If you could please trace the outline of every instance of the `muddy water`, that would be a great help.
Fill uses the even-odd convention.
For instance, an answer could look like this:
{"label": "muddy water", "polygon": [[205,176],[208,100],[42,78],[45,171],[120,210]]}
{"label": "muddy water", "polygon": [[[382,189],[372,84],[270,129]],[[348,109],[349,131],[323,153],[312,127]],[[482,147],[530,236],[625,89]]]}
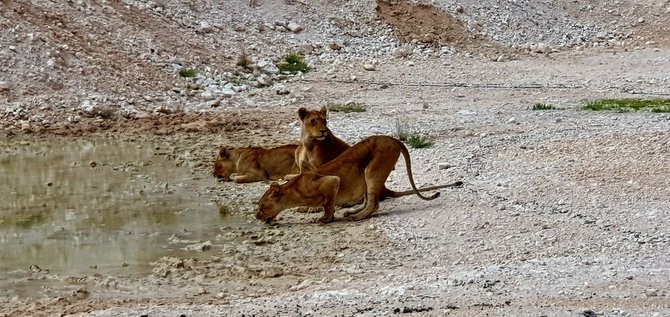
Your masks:
{"label": "muddy water", "polygon": [[196,189],[212,185],[212,181],[195,179],[187,168],[176,167],[174,162],[153,154],[161,150],[161,144],[125,141],[52,141],[48,142],[0,141],[0,290],[0,296],[26,292],[20,285],[31,283],[31,273],[44,272],[59,276],[102,273],[145,273],[151,270],[148,263],[164,255],[181,256],[197,256],[208,252],[189,250],[189,245],[214,238],[222,225],[233,225],[241,220],[233,216],[220,214],[218,206],[208,197],[198,197]]}

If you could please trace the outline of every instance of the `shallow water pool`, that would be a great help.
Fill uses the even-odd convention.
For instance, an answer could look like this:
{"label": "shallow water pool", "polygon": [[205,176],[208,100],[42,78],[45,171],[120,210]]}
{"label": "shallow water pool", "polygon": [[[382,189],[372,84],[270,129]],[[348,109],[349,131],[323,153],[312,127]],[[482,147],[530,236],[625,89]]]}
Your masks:
{"label": "shallow water pool", "polygon": [[149,263],[165,255],[182,256],[196,256],[202,252],[187,249],[189,245],[212,239],[220,230],[221,225],[231,225],[240,221],[239,216],[219,214],[219,208],[209,197],[199,196],[196,189],[213,185],[212,180],[193,177],[190,171],[155,153],[161,149],[161,144],[133,141],[94,140],[33,142],[13,140],[0,142],[0,290],[0,296],[18,292],[17,281],[33,272],[47,272],[61,275],[100,272],[146,273],[150,271]]}

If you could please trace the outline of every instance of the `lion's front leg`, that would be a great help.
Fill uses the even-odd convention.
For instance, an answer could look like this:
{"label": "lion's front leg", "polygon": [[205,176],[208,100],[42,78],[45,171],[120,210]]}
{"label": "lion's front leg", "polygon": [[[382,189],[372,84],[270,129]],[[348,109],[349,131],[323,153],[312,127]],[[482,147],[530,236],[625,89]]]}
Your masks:
{"label": "lion's front leg", "polygon": [[240,174],[232,176],[231,175],[231,179],[237,183],[246,183],[253,182],[262,181],[266,179],[265,175],[256,174],[250,173],[246,173],[244,174]]}

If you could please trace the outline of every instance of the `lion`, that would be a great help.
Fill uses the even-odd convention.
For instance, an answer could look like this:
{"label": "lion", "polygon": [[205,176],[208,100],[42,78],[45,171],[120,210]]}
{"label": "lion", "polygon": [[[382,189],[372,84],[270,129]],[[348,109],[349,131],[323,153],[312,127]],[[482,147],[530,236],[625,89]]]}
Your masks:
{"label": "lion", "polygon": [[[367,138],[356,144],[344,152],[334,160],[311,172],[304,172],[281,185],[275,182],[270,187],[259,200],[259,208],[256,214],[257,219],[269,223],[283,210],[298,206],[324,207],[324,215],[318,221],[325,224],[333,221],[334,217],[335,206],[344,206],[363,201],[362,206],[357,207],[345,213],[345,217],[350,217],[354,220],[361,220],[369,217],[378,210],[381,197],[399,197],[414,194],[425,200],[431,200],[437,198],[441,193],[437,192],[430,196],[424,196],[420,192],[463,185],[461,180],[450,184],[433,186],[417,189],[411,172],[411,161],[408,150],[400,140],[387,136],[378,135]],[[385,184],[386,179],[394,168],[401,153],[404,157],[408,176],[412,190],[401,192],[397,192],[386,189]]]}
{"label": "lion", "polygon": [[289,174],[294,174],[299,172],[295,162],[294,154],[299,145],[295,144],[289,144],[269,149],[258,147],[246,147],[242,148],[220,147],[218,156],[215,161],[213,175],[218,178],[225,181],[233,180],[237,183],[244,183],[268,180],[277,180],[282,178]]}
{"label": "lion", "polygon": [[295,160],[300,172],[313,170],[331,161],[350,147],[347,143],[333,135],[331,131],[327,126],[328,109],[325,106],[318,110],[308,110],[303,107],[298,110],[298,116],[302,123],[301,139],[298,148],[295,152]]}

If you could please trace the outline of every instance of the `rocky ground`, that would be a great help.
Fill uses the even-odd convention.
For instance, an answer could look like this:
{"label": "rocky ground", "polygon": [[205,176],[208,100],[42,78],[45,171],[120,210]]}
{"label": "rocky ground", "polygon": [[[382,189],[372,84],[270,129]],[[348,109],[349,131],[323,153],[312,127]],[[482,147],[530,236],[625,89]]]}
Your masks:
{"label": "rocky ground", "polygon": [[[296,141],[299,129],[294,116],[297,108],[353,101],[367,105],[365,113],[332,113],[329,123],[334,133],[351,143],[371,134],[394,134],[397,120],[436,139],[432,148],[411,151],[415,178],[421,186],[463,180],[463,188],[443,190],[440,199],[426,203],[411,196],[384,202],[377,217],[361,222],[338,221],[324,227],[311,222],[320,216],[286,212],[273,227],[253,222],[254,202],[268,186],[264,183],[241,185],[215,182],[200,191],[204,197],[215,197],[254,226],[221,228],[221,234],[240,243],[212,248],[208,259],[165,258],[153,263],[153,274],[146,276],[85,276],[66,280],[55,295],[42,298],[0,298],[0,316],[79,315],[83,316],[276,315],[332,316],[412,314],[426,316],[506,315],[511,316],[662,316],[670,314],[670,181],[670,115],[661,113],[589,112],[580,107],[585,100],[620,97],[666,97],[670,95],[669,3],[665,1],[434,1],[434,7],[403,2],[345,1],[102,1],[0,1],[0,123],[0,134],[39,139],[129,135],[190,146],[189,152],[164,153],[202,177],[208,177],[217,145],[271,145]],[[313,71],[289,76],[276,71],[280,57],[293,50],[302,53]],[[400,164],[387,183],[392,189],[409,187]],[[552,104],[563,110],[529,111],[534,103]],[[197,70],[193,78],[179,75],[184,68]]]}

